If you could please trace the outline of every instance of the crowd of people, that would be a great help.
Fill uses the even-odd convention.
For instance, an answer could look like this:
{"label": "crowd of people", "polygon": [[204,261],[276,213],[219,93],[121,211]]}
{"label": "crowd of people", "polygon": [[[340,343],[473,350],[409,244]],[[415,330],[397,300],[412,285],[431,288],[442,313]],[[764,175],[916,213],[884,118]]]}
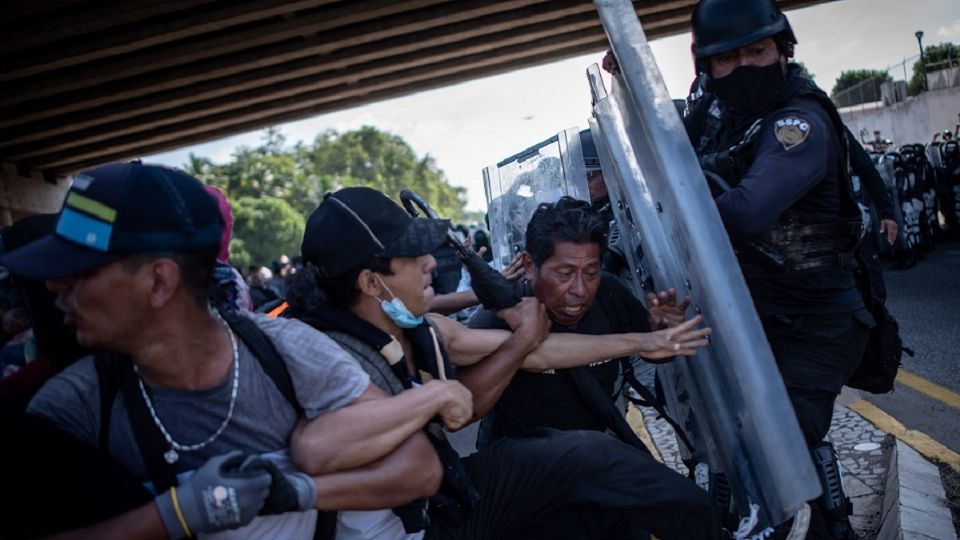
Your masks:
{"label": "crowd of people", "polygon": [[[664,363],[708,345],[711,322],[686,312],[692,301],[669,289],[640,297],[610,274],[610,214],[599,161],[588,155],[586,165],[592,203],[565,197],[538,206],[526,226],[523,250],[500,274],[517,296],[510,305],[490,305],[460,265],[460,252],[449,245],[447,220],[413,218],[386,194],[360,186],[326,194],[308,219],[299,256],[281,256],[271,268],[250,267],[244,275],[228,264],[232,217],[224,195],[179,170],[137,162],[106,164],[75,175],[59,214],[29,217],[4,230],[0,264],[9,277],[0,290],[4,338],[0,387],[4,433],[17,435],[0,453],[15,469],[5,481],[0,536],[68,538],[327,538],[350,539],[491,538],[767,538],[787,535],[793,524],[757,531],[737,529],[707,491],[655,460],[624,419],[620,383],[633,358]],[[692,18],[697,81],[683,120],[690,140],[714,186],[715,201],[766,333],[813,463],[823,478],[839,474],[834,450],[825,439],[837,393],[858,367],[875,320],[854,275],[864,222],[846,163],[858,157],[843,140],[851,137],[826,95],[787,63],[798,40],[773,0],[700,0]],[[808,538],[854,539],[848,519],[849,499],[825,483],[823,496],[813,501]],[[884,244],[894,244],[912,224],[876,198]],[[461,457],[446,436],[482,419],[475,452]],[[460,231],[480,253],[490,254],[485,231]],[[866,156],[868,166],[856,172],[866,187],[876,163]],[[900,147],[901,169],[921,158]],[[604,65],[616,75],[617,60],[609,55]]]}

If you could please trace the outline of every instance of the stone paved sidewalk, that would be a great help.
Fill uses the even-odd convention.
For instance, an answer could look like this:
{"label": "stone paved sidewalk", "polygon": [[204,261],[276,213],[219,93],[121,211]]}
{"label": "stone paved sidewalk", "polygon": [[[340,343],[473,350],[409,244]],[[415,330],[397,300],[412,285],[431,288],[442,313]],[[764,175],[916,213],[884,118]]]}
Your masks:
{"label": "stone paved sidewalk", "polygon": [[[862,538],[875,538],[882,520],[883,497],[887,475],[888,452],[892,451],[894,439],[865,420],[854,412],[839,404],[835,407],[831,428],[828,436],[838,453],[846,490],[853,503],[854,511],[851,522]],[[636,409],[631,405],[629,417],[635,421],[638,410],[642,417],[644,424],[664,463],[686,476],[688,470],[681,461],[673,428],[664,420],[658,418],[655,409],[643,407]]]}

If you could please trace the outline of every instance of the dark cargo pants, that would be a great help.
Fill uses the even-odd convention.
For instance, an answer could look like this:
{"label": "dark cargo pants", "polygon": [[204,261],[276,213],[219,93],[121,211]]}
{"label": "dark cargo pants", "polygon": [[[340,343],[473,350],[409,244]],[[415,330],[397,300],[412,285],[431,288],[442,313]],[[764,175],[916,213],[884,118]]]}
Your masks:
{"label": "dark cargo pants", "polygon": [[[831,424],[834,402],[842,387],[858,366],[866,346],[873,320],[865,309],[852,313],[842,314],[779,316],[764,318],[764,327],[808,448],[812,447],[825,439]],[[830,539],[825,518],[817,501],[811,501],[812,516],[807,539]]]}
{"label": "dark cargo pants", "polygon": [[502,439],[465,459],[465,464],[482,500],[465,521],[456,525],[436,515],[427,539],[511,539],[552,538],[589,539],[593,538],[620,539],[643,537],[640,529],[649,531],[661,539],[716,539],[719,535],[720,525],[709,495],[693,483],[654,459],[648,454],[604,433],[591,431],[561,431],[543,428],[527,437]]}

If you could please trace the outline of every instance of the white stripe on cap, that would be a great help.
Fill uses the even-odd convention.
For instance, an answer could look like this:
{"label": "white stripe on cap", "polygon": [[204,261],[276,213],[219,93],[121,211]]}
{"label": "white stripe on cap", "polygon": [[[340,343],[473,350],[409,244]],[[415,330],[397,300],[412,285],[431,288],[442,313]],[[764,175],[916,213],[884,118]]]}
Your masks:
{"label": "white stripe on cap", "polygon": [[356,221],[360,223],[364,229],[370,236],[376,244],[382,251],[385,248],[363,219],[344,203],[332,195],[327,199],[335,202],[353,217]]}

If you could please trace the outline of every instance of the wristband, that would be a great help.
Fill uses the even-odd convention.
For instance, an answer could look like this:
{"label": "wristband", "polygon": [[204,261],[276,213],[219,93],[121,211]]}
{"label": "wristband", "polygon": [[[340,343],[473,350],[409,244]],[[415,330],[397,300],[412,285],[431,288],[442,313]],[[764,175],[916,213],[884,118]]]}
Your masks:
{"label": "wristband", "polygon": [[192,534],[181,511],[176,492],[176,486],[171,486],[170,490],[172,503],[174,510],[179,522],[182,527],[187,538],[192,537]]}

